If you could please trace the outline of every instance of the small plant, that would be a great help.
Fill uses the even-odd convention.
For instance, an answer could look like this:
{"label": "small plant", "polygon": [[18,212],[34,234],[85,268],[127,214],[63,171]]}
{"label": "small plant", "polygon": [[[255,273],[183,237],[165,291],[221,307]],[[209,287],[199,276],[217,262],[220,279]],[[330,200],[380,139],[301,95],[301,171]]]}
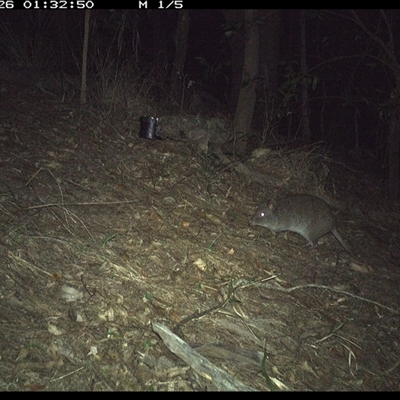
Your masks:
{"label": "small plant", "polygon": [[115,234],[111,234],[107,235],[105,239],[104,239],[102,243],[102,247],[105,248],[110,242],[114,241],[114,240],[116,236]]}

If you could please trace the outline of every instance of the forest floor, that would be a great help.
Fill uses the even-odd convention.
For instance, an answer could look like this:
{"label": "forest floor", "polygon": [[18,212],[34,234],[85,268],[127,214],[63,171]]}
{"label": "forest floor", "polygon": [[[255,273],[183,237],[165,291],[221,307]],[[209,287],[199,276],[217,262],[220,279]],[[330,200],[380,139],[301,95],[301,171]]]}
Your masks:
{"label": "forest floor", "polygon": [[[315,248],[302,247],[305,240],[293,233],[273,235],[266,229],[247,225],[258,203],[275,189],[258,184],[209,158],[186,142],[146,140],[119,130],[118,122],[105,120],[92,111],[77,111],[39,91],[0,81],[0,390],[139,390],[143,391],[251,389],[258,390],[400,390],[400,267],[400,205],[387,199],[373,177],[331,163],[330,179],[336,178],[337,197],[343,206],[337,216],[339,230],[354,251],[353,257],[344,252],[332,235],[326,235]],[[159,334],[160,326],[170,329],[168,339]],[[139,133],[139,121],[133,121],[131,131]],[[213,368],[202,371],[206,359]],[[218,376],[219,368],[231,378]],[[173,342],[185,346],[176,351]]]}

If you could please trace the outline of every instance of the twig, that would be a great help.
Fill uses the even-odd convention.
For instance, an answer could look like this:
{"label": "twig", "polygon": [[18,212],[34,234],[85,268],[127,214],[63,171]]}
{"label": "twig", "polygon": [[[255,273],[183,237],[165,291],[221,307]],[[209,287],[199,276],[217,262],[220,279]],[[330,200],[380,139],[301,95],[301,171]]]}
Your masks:
{"label": "twig", "polygon": [[54,207],[73,206],[83,206],[102,205],[121,204],[130,203],[134,203],[138,201],[136,200],[125,200],[127,201],[122,201],[102,202],[93,202],[73,203],[65,203],[64,202],[62,206],[60,204],[56,203],[50,203],[39,205],[31,206],[26,208],[27,210],[32,209],[36,209],[50,207]]}
{"label": "twig", "polygon": [[185,342],[166,327],[160,323],[154,321],[152,324],[153,331],[159,335],[169,350],[183,360],[195,371],[201,376],[214,385],[218,390],[243,391],[254,391],[254,389],[244,384],[237,379],[232,377],[228,373],[212,364],[209,360],[194,350]]}
{"label": "twig", "polygon": [[[362,297],[346,291],[340,290],[327,286],[323,285],[313,284],[300,285],[289,288],[285,288],[274,286],[268,284],[262,283],[253,283],[254,286],[266,288],[284,292],[289,293],[295,290],[309,288],[316,288],[328,290],[346,295],[375,305],[388,310],[395,313],[399,313],[399,311],[372,300]],[[235,287],[236,289],[240,285],[248,285],[251,283],[247,281],[240,280]]]}

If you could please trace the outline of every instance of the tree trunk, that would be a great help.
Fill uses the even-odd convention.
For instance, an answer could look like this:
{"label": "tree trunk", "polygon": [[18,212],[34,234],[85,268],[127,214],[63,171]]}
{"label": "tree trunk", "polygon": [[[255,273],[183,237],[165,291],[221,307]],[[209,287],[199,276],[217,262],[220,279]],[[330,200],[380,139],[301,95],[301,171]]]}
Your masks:
{"label": "tree trunk", "polygon": [[236,141],[236,152],[240,155],[244,154],[247,146],[247,134],[250,132],[256,98],[257,79],[259,60],[259,29],[256,20],[258,16],[257,10],[245,10],[245,42],[244,59],[242,75],[242,84],[234,118],[234,130]]}
{"label": "tree trunk", "polygon": [[244,10],[222,10],[224,17],[227,23],[225,31],[229,43],[231,54],[230,62],[232,70],[231,87],[228,102],[229,108],[232,113],[235,111],[240,91],[241,85],[243,67],[244,47]]}
{"label": "tree trunk", "polygon": [[300,30],[301,52],[301,73],[302,77],[301,96],[302,101],[301,104],[302,122],[301,120],[302,132],[302,137],[305,141],[309,142],[311,138],[310,122],[309,118],[310,114],[307,77],[308,70],[306,57],[307,53],[306,46],[306,17],[305,19],[306,10],[302,9],[300,12]]}
{"label": "tree trunk", "polygon": [[158,10],[151,10],[153,17],[153,59],[156,65],[163,67],[168,62],[167,51],[166,33],[164,21],[165,19],[165,10],[160,9]]}
{"label": "tree trunk", "polygon": [[276,134],[276,122],[274,106],[274,100],[279,83],[278,78],[277,70],[279,59],[279,54],[280,34],[282,10],[260,10],[260,15],[263,23],[260,27],[260,46],[259,69],[259,79],[257,91],[257,98],[252,126],[259,132],[261,132],[260,142],[264,142],[267,136]]}
{"label": "tree trunk", "polygon": [[184,9],[179,11],[179,17],[177,29],[175,37],[175,45],[176,51],[172,69],[171,74],[171,91],[173,96],[177,99],[181,92],[182,86],[184,83],[184,76],[183,72],[186,58],[188,43],[189,19],[189,10]]}
{"label": "tree trunk", "polygon": [[86,10],[85,13],[84,39],[83,47],[82,60],[81,83],[80,104],[82,105],[86,103],[87,99],[87,62],[88,46],[90,26],[90,10]]}

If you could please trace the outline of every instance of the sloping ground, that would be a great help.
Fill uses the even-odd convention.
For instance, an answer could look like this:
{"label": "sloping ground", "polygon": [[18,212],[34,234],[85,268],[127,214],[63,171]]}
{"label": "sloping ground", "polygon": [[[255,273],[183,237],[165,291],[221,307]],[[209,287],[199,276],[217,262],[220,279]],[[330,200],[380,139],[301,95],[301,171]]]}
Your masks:
{"label": "sloping ground", "polygon": [[199,152],[187,142],[149,141],[126,135],[116,122],[104,121],[93,112],[79,113],[50,99],[45,94],[2,82],[0,117],[0,390],[209,390],[222,387],[169,350],[152,328],[154,320],[167,326],[193,348],[236,380],[257,390],[399,390],[400,355],[399,344],[399,209],[383,201],[382,196],[349,191],[340,199],[345,205],[339,216],[339,229],[354,250],[355,258],[346,255],[331,235],[324,237],[317,249],[303,248],[304,240],[293,234],[272,236],[267,229],[248,226],[248,221],[258,202],[275,188],[255,184]]}

